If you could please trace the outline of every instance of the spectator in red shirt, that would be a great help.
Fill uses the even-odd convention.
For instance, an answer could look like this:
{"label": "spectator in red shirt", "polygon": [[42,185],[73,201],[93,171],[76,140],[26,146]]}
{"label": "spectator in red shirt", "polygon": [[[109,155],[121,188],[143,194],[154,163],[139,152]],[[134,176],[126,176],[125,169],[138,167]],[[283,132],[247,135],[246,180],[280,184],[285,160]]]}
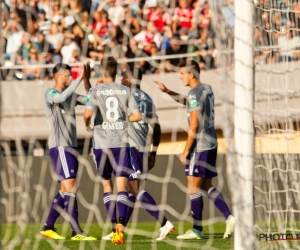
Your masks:
{"label": "spectator in red shirt", "polygon": [[151,46],[150,46],[152,42],[155,42],[158,48],[160,48],[161,40],[161,35],[155,31],[157,30],[152,22],[148,22],[146,28],[146,30],[143,30],[136,35],[135,34],[134,38],[145,51],[149,54],[150,52]]}
{"label": "spectator in red shirt", "polygon": [[94,12],[94,16],[95,22],[94,22],[92,27],[95,33],[100,36],[100,37],[105,39],[109,37],[110,31],[111,29],[112,31],[112,25],[108,17],[108,15],[107,11],[103,10],[100,12],[96,11]]}
{"label": "spectator in red shirt", "polygon": [[189,6],[188,1],[189,0],[179,0],[179,7],[175,8],[174,14],[172,22],[172,30],[173,34],[187,35],[189,33],[194,29],[194,22],[195,10],[191,7]]}
{"label": "spectator in red shirt", "polygon": [[148,13],[147,20],[149,22],[153,22],[156,28],[156,30],[162,34],[163,34],[165,30],[165,26],[170,25],[171,25],[172,21],[170,14],[164,10],[164,7],[160,4],[158,4],[154,11]]}

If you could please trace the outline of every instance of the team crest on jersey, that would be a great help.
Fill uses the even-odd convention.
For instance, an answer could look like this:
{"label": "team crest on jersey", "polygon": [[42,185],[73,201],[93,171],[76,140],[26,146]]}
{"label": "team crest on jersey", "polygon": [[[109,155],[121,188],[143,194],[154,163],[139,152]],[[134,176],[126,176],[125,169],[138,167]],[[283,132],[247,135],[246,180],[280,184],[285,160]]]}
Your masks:
{"label": "team crest on jersey", "polygon": [[141,101],[142,100],[146,100],[146,97],[144,93],[141,93],[140,96]]}
{"label": "team crest on jersey", "polygon": [[51,97],[52,96],[56,93],[56,90],[51,90],[48,95]]}
{"label": "team crest on jersey", "polygon": [[194,108],[198,106],[198,104],[197,100],[193,99],[194,100],[190,100],[189,103],[191,108]]}

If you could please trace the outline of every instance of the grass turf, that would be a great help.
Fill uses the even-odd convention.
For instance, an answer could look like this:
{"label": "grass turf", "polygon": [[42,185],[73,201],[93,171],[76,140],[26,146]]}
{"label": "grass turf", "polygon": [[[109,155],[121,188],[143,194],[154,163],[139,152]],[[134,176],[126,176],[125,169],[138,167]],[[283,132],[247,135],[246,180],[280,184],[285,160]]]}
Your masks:
{"label": "grass turf", "polygon": [[219,249],[225,250],[228,249],[233,249],[233,238],[226,239],[222,239],[225,228],[225,223],[216,223],[209,228],[204,226],[205,238],[200,240],[188,240],[182,241],[176,239],[176,236],[183,233],[192,227],[190,223],[174,223],[176,229],[174,233],[168,235],[167,241],[161,242],[157,242],[155,239],[158,235],[159,226],[155,223],[137,223],[135,231],[129,229],[134,226],[132,224],[128,226],[129,232],[125,236],[125,244],[120,246],[113,245],[110,241],[106,241],[100,240],[103,232],[104,236],[110,232],[108,228],[105,232],[98,224],[90,224],[88,230],[89,235],[96,237],[98,241],[83,242],[85,241],[77,242],[70,240],[70,231],[68,225],[58,224],[56,226],[59,232],[62,232],[62,235],[66,236],[67,240],[57,241],[43,238],[38,234],[41,228],[41,224],[30,224],[23,227],[14,224],[10,225],[1,225],[1,240],[3,249],[25,250],[34,250],[67,249],[86,250],[103,249],[107,250],[114,249],[124,249],[141,250],[156,249],[160,250],[181,249],[212,249],[210,250]]}

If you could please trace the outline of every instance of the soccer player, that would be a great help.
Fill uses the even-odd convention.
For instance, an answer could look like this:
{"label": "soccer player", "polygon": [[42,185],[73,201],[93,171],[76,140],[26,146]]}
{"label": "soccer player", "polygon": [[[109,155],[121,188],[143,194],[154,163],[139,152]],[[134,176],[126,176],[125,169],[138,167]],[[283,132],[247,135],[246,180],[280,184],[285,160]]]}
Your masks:
{"label": "soccer player", "polygon": [[[86,68],[86,64],[78,79],[72,81],[71,74],[71,66],[61,63],[53,67],[53,74],[55,82],[55,86],[46,91],[44,97],[46,116],[51,129],[50,135],[48,139],[49,152],[52,165],[54,171],[60,184],[60,190],[55,197],[52,203],[48,217],[44,226],[40,234],[45,237],[53,239],[65,239],[65,237],[59,235],[54,227],[55,221],[59,216],[61,211],[65,209],[72,228],[72,235],[71,240],[96,240],[96,238],[90,236],[83,232],[78,221],[78,208],[76,196],[77,187],[76,184],[76,178],[78,170],[76,127],[75,105],[86,105],[86,97],[75,93],[77,87],[85,76]],[[86,89],[90,89],[89,88],[84,80]]]}
{"label": "soccer player", "polygon": [[137,104],[129,88],[115,82],[117,71],[117,61],[112,57],[104,57],[101,61],[101,69],[102,83],[95,87],[90,89],[87,100],[86,109],[84,115],[85,126],[88,131],[90,130],[90,123],[94,112],[95,113],[93,135],[93,146],[98,175],[102,177],[102,182],[104,190],[103,199],[104,203],[109,215],[116,214],[111,212],[110,203],[113,200],[111,180],[112,171],[116,177],[116,184],[118,193],[117,198],[118,219],[111,217],[111,221],[115,226],[115,232],[112,238],[113,244],[124,244],[124,237],[123,235],[128,199],[127,185],[129,176],[132,172],[129,162],[128,134],[127,129],[129,122],[133,122],[140,121],[142,117]]}
{"label": "soccer player", "polygon": [[[140,183],[149,170],[153,168],[154,166],[157,148],[160,142],[161,131],[153,102],[149,95],[140,89],[140,82],[142,78],[142,72],[139,68],[135,68],[130,66],[127,70],[123,72],[123,77],[121,81],[122,85],[129,87],[131,90],[142,114],[142,120],[138,122],[130,123],[128,129],[130,149],[130,163],[134,171],[129,177],[129,205],[126,212],[125,225],[127,225],[133,210],[136,199],[142,204],[143,208],[159,222],[161,226],[159,236],[156,240],[160,241],[165,239],[167,235],[175,230],[174,226],[163,214],[159,209],[153,197],[144,189],[140,190]],[[151,141],[148,134],[150,124],[153,128],[152,140],[153,142],[153,149],[149,155]],[[108,240],[113,236],[110,234],[101,238],[104,240]]]}
{"label": "soccer player", "polygon": [[215,166],[217,154],[217,138],[214,126],[214,95],[211,86],[200,82],[200,69],[197,61],[183,61],[179,63],[180,73],[180,78],[184,85],[191,88],[186,98],[181,95],[170,90],[164,85],[158,81],[154,81],[160,90],[170,95],[174,100],[187,106],[187,111],[189,126],[188,135],[184,150],[180,157],[180,161],[185,167],[185,172],[187,180],[187,186],[191,202],[191,211],[193,219],[193,226],[192,230],[188,230],[185,234],[177,236],[177,239],[200,239],[204,237],[202,226],[202,218],[203,202],[201,189],[204,190],[204,194],[211,200],[224,216],[226,220],[226,230],[222,238],[228,238],[233,231],[235,221],[222,195],[212,184],[212,178],[217,176],[216,166]]}

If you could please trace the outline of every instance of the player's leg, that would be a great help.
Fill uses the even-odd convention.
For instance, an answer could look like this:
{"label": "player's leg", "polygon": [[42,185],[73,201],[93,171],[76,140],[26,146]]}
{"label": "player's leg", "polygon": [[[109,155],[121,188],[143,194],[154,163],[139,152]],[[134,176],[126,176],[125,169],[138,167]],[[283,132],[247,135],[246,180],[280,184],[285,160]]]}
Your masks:
{"label": "player's leg", "polygon": [[125,220],[126,212],[128,204],[128,193],[127,188],[128,182],[128,178],[133,169],[130,168],[129,153],[129,148],[115,148],[111,150],[113,156],[114,166],[114,174],[116,178],[115,182],[117,187],[117,199],[118,219],[118,223],[116,227],[116,232],[113,236],[112,241],[115,244],[124,244],[125,243],[123,232],[124,232]]}
{"label": "player's leg", "polygon": [[200,187],[202,186],[203,178],[199,174],[199,167],[197,163],[198,161],[199,155],[193,152],[189,156],[190,164],[185,166],[185,172],[187,181],[187,185],[188,193],[190,198],[191,206],[191,212],[193,219],[193,228],[182,235],[177,236],[177,239],[200,239],[204,236],[203,232],[202,223],[202,213],[204,204],[203,203],[203,199]]}
{"label": "player's leg", "polygon": [[223,215],[225,217],[226,223],[226,229],[223,238],[227,238],[233,233],[235,222],[235,220],[231,213],[229,208],[223,197],[223,196],[212,184],[212,178],[204,179],[204,180],[201,188],[207,192],[207,196],[214,204]]}
{"label": "player's leg", "polygon": [[139,187],[139,183],[136,182],[138,181],[129,181],[128,184],[128,204],[125,217],[125,225],[127,225],[133,212],[136,200],[136,194],[138,193]]}
{"label": "player's leg", "polygon": [[[141,188],[141,178],[142,174],[146,174],[144,167],[148,162],[143,160],[148,158],[143,152],[139,152],[136,148],[132,147],[130,150],[130,158],[132,166],[135,172],[129,176],[129,184],[131,192],[135,195],[137,200],[141,203],[142,207],[160,223],[161,227],[159,231],[159,236],[156,240],[164,240],[168,234],[174,231],[175,229],[174,225],[169,221],[167,219],[164,215],[159,209],[154,199],[145,189]],[[130,209],[130,206],[127,207]],[[126,218],[128,220],[130,219]]]}
{"label": "player's leg", "polygon": [[201,168],[199,170],[204,178],[201,187],[202,190],[205,190],[208,197],[214,204],[223,215],[226,221],[226,230],[222,238],[228,238],[234,230],[234,222],[235,224],[234,218],[231,214],[230,210],[222,195],[212,184],[212,178],[217,176],[216,165],[217,152],[217,148],[210,150],[201,153],[199,159]]}
{"label": "player's leg", "polygon": [[177,236],[177,239],[200,239],[204,236],[202,224],[202,213],[204,204],[203,203],[203,199],[202,194],[200,188],[203,178],[202,177],[188,176],[187,177],[187,185],[188,193],[190,198],[191,206],[191,212],[193,219],[193,227],[192,229],[187,231],[185,234]]}
{"label": "player's leg", "polygon": [[111,240],[114,232],[115,232],[116,228],[117,221],[116,208],[116,200],[115,195],[113,195],[112,183],[110,179],[108,180],[107,180],[103,178],[102,180],[103,188],[103,200],[105,207],[110,219],[112,226],[112,231],[111,233],[107,235],[102,237],[103,240]]}
{"label": "player's leg", "polygon": [[68,216],[69,221],[72,229],[72,235],[71,240],[96,240],[96,238],[90,236],[83,232],[79,224],[78,219],[78,205],[76,196],[77,188],[76,184],[76,180],[78,169],[78,164],[77,153],[76,149],[68,147],[59,147],[59,153],[62,164],[62,170],[65,176],[65,179],[61,181],[61,186],[64,191],[64,196],[65,210]]}
{"label": "player's leg", "polygon": [[[60,235],[59,235],[54,227],[55,223],[61,212],[64,208],[64,193],[62,189],[56,194],[51,204],[50,210],[44,226],[40,233],[42,236],[53,239],[64,239],[66,238]],[[62,166],[59,155],[58,148],[51,148],[49,151],[50,161],[51,159],[51,165],[59,181],[65,178],[64,174],[61,170]]]}
{"label": "player's leg", "polygon": [[111,222],[112,224],[112,232],[102,237],[103,240],[111,240],[113,235],[114,234],[117,222],[116,209],[116,200],[114,195],[113,194],[113,190],[111,180],[112,170],[112,166],[110,162],[109,158],[112,153],[109,149],[95,149],[93,150],[94,154],[94,160],[96,165],[97,173],[98,175],[102,177],[103,193],[103,201]]}

